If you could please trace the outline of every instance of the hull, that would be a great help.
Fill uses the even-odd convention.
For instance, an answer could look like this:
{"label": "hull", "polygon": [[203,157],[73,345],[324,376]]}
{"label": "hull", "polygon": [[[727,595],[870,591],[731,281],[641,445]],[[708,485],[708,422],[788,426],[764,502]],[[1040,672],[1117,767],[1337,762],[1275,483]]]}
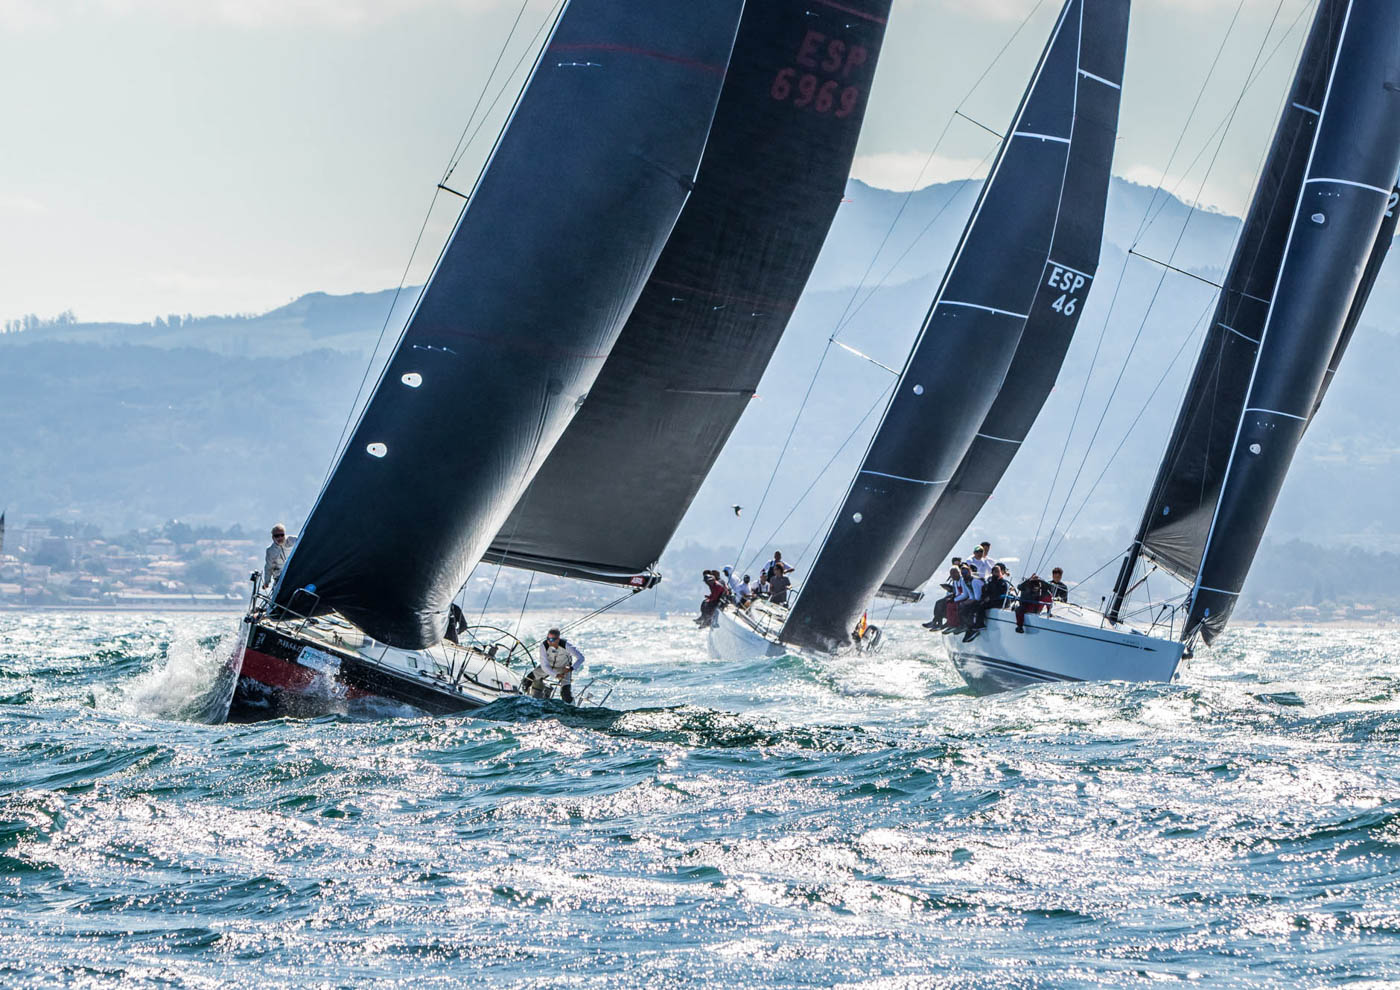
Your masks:
{"label": "hull", "polygon": [[719,660],[738,661],[783,655],[797,652],[796,648],[786,646],[777,642],[776,636],[787,611],[761,602],[754,604],[747,613],[730,608],[721,609],[716,615],[716,622],[708,629],[708,647],[711,656]]}
{"label": "hull", "polygon": [[1070,617],[1026,615],[1024,634],[1015,633],[1014,614],[1007,610],[987,613],[987,627],[969,643],[958,632],[941,636],[954,667],[976,693],[987,694],[1055,681],[1171,681],[1176,677],[1183,655],[1184,643],[1119,628],[1103,628],[1089,620],[1098,620],[1097,613],[1079,613],[1071,607]]}
{"label": "hull", "polygon": [[519,680],[509,669],[477,651],[444,644],[424,651],[398,650],[373,641],[344,621],[282,622],[251,619],[236,662],[241,666],[230,717],[244,719],[321,714],[339,702],[374,699],[415,707],[431,714],[451,714],[481,708],[499,699],[519,695]]}

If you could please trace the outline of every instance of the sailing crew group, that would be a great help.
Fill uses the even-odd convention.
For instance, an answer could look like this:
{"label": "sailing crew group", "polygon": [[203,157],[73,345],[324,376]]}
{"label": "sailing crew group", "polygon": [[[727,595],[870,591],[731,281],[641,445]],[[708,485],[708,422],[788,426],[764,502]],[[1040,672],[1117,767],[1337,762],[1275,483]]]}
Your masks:
{"label": "sailing crew group", "polygon": [[965,642],[974,639],[986,625],[986,615],[989,610],[1012,609],[1016,619],[1015,632],[1024,633],[1024,619],[1027,614],[1048,614],[1055,603],[1068,603],[1068,588],[1063,579],[1063,569],[1055,566],[1048,581],[1035,574],[1013,586],[1010,568],[1003,562],[990,562],[991,543],[983,542],[973,549],[967,558],[953,557],[946,582],[941,585],[946,594],[935,602],[933,619],[923,624],[924,628],[946,634],[962,631]]}
{"label": "sailing crew group", "polygon": [[762,599],[776,605],[788,605],[787,597],[792,584],[788,575],[796,569],[784,561],[780,550],[774,550],[773,556],[760,572],[757,582],[748,573],[738,577],[730,565],[718,571],[707,569],[702,572],[702,580],[706,587],[706,595],[702,601],[695,623],[703,629],[715,624],[717,611],[722,605],[731,604],[745,611],[756,601]]}

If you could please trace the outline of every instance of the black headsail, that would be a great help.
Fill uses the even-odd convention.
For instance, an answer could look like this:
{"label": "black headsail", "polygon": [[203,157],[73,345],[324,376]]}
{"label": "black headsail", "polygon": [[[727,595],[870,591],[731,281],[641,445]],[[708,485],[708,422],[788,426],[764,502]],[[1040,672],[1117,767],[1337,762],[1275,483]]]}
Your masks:
{"label": "black headsail", "polygon": [[1326,0],[1320,5],[1215,314],[1154,487],[1135,546],[1120,571],[1110,616],[1117,618],[1139,554],[1196,588],[1183,636],[1202,633],[1207,642],[1224,627],[1253,558],[1297,443],[1321,396],[1330,363],[1339,360],[1368,286],[1367,270],[1388,241],[1380,233],[1400,159],[1397,95],[1400,25],[1395,5],[1369,0]]}
{"label": "black headsail", "polygon": [[420,648],[440,640],[448,604],[585,396],[634,304],[682,208],[703,150],[740,14],[740,0],[571,0],[552,34],[471,198],[283,572],[276,599],[287,605],[299,589],[314,586],[321,610],[336,609],[377,639],[404,648]]}
{"label": "black headsail", "polygon": [[573,577],[638,586],[664,549],[754,392],[805,285],[844,193],[891,0],[765,0],[747,4],[694,190],[640,298],[584,404],[493,541],[487,559]]}
{"label": "black headsail", "polygon": [[[1101,213],[1112,150],[1127,31],[1129,0],[1070,0],[1064,7],[963,235],[881,424],[782,631],[782,641],[824,649],[848,643],[850,628],[927,516],[980,429],[1005,376],[1022,331],[1035,306],[1079,307],[1085,286],[1051,256],[1058,224],[1076,223],[1079,212]],[[1090,168],[1102,187],[1069,176],[1069,168]],[[1089,155],[1074,153],[1081,140],[1089,146]]]}
{"label": "black headsail", "polygon": [[1077,119],[1064,177],[1060,213],[1054,232],[1047,266],[1007,371],[990,409],[946,486],[937,495],[934,505],[882,583],[879,594],[900,600],[917,600],[917,589],[947,564],[956,541],[962,537],[1009,467],[1053,389],[1087,299],[1099,261],[1118,114],[1123,51],[1120,33],[1117,47],[1092,52],[1092,63],[1106,74],[1099,77],[1106,85],[1081,91],[1076,108]]}

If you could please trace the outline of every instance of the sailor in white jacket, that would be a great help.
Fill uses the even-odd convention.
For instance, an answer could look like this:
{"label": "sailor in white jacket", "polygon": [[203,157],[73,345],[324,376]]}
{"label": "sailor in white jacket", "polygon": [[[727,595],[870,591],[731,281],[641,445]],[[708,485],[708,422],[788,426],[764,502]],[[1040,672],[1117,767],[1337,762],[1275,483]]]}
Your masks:
{"label": "sailor in white jacket", "polygon": [[539,645],[538,664],[522,682],[521,691],[535,697],[543,697],[546,680],[552,675],[560,683],[560,696],[566,703],[573,704],[571,684],[573,675],[584,667],[585,657],[579,649],[562,638],[559,628],[551,628]]}

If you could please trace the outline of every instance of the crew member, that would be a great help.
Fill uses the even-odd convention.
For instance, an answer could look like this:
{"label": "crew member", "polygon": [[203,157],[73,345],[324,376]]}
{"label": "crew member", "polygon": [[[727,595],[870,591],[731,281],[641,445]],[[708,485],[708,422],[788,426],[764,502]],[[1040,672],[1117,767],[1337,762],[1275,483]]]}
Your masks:
{"label": "crew member", "polygon": [[278,523],[271,530],[271,543],[266,550],[262,586],[263,590],[274,584],[284,567],[291,550],[297,543],[297,536],[288,536],[284,524]]}
{"label": "crew member", "polygon": [[1068,603],[1068,590],[1067,586],[1063,581],[1063,570],[1059,566],[1052,569],[1050,585],[1054,601],[1059,602]]}
{"label": "crew member", "polygon": [[982,546],[978,546],[972,552],[970,557],[962,563],[973,570],[976,577],[985,582],[991,575],[992,563],[987,557],[987,551]]}
{"label": "crew member", "polygon": [[783,561],[781,551],[775,550],[772,558],[765,566],[763,570],[763,575],[767,577],[771,584],[774,573],[791,573],[795,568],[787,564]]}
{"label": "crew member", "polygon": [[1044,609],[1048,609],[1051,598],[1050,585],[1033,572],[1030,578],[1018,585],[1019,601],[1015,609],[1016,626],[1015,632],[1024,633],[1024,618],[1026,614],[1038,614]]}
{"label": "crew member", "polygon": [[547,678],[553,676],[559,681],[561,699],[569,704],[573,703],[571,684],[573,675],[584,667],[585,659],[580,650],[562,638],[558,628],[551,628],[540,645],[537,665],[521,683],[521,691],[533,697],[544,698]]}
{"label": "crew member", "polygon": [[723,583],[719,579],[718,571],[706,570],[702,573],[702,579],[705,583],[708,590],[707,596],[703,600],[700,607],[700,615],[695,621],[702,629],[715,624],[715,614],[727,590]]}
{"label": "crew member", "polygon": [[769,576],[769,601],[774,604],[781,605],[786,605],[788,591],[791,586],[791,582],[787,575],[787,571],[791,571],[792,567],[787,567],[779,560]]}

